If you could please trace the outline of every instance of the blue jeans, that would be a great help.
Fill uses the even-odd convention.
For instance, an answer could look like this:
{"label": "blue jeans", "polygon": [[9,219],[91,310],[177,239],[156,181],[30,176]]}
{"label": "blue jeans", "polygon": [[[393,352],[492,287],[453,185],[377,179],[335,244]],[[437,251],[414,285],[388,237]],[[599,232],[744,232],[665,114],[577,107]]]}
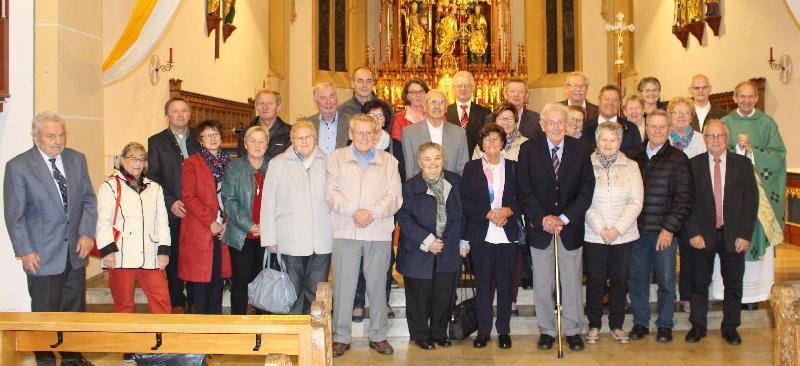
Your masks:
{"label": "blue jeans", "polygon": [[650,320],[649,289],[651,274],[655,270],[658,288],[657,297],[658,318],[655,323],[657,327],[673,328],[674,323],[673,319],[676,294],[675,287],[677,237],[673,237],[672,244],[666,249],[662,251],[656,251],[656,244],[658,237],[658,233],[653,234],[644,234],[634,243],[630,256],[630,262],[628,280],[628,288],[634,319],[634,324],[649,328]]}

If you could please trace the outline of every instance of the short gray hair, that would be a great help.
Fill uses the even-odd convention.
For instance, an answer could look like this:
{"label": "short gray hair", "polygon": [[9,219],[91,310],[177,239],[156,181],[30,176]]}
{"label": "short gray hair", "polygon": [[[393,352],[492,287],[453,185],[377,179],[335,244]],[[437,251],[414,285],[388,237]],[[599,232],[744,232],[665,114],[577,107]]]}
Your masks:
{"label": "short gray hair", "polygon": [[38,133],[41,128],[43,122],[48,122],[60,123],[65,129],[66,127],[60,116],[56,113],[51,111],[44,111],[35,115],[32,121],[32,126],[31,135],[35,137]]}
{"label": "short gray hair", "polygon": [[329,87],[336,91],[336,89],[335,85],[331,82],[320,82],[313,87],[312,96],[316,97],[317,94],[321,89]]}
{"label": "short gray hair", "polygon": [[656,109],[652,111],[648,114],[645,124],[646,123],[647,124],[652,117],[656,116],[660,116],[664,117],[667,121],[668,127],[671,126],[671,119],[669,113],[662,109]]}
{"label": "short gray hair", "polygon": [[618,141],[622,142],[623,132],[622,127],[619,123],[611,121],[607,121],[600,124],[595,132],[595,140],[598,141],[601,133],[605,131],[614,133],[617,137]]}
{"label": "short gray hair", "polygon": [[569,112],[567,106],[560,103],[547,103],[543,108],[541,114],[542,119],[551,112],[556,112],[560,113],[563,117],[566,122],[569,118]]}

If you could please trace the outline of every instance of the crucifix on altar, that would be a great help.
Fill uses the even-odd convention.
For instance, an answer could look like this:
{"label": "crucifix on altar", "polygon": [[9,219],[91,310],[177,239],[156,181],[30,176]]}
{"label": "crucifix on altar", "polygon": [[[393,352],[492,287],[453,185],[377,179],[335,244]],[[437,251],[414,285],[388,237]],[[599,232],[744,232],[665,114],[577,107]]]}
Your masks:
{"label": "crucifix on altar", "polygon": [[617,20],[613,25],[607,23],[605,27],[606,31],[616,33],[616,57],[615,62],[617,86],[622,91],[622,71],[624,63],[623,54],[624,34],[627,32],[633,32],[636,27],[632,24],[624,24],[624,14],[621,12],[616,15]]}

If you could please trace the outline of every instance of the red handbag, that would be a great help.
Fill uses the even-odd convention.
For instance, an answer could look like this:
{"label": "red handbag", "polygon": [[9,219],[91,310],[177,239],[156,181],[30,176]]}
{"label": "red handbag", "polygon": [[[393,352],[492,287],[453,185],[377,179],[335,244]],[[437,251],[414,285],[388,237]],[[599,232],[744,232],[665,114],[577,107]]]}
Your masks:
{"label": "red handbag", "polygon": [[[121,183],[119,177],[115,176],[116,180],[117,192],[117,197],[114,212],[114,217],[112,225],[113,234],[114,238],[114,242],[116,243],[120,236],[121,232],[117,230],[114,226],[116,223],[118,212],[120,206],[121,196]],[[95,244],[90,254],[92,257],[103,258],[98,248],[96,241],[95,240]]]}

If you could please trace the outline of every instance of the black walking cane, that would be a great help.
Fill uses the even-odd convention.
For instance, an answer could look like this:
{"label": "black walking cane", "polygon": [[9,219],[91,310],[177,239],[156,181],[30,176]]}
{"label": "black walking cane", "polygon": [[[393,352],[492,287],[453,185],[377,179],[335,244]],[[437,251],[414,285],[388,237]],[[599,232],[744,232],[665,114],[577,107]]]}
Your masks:
{"label": "black walking cane", "polygon": [[560,272],[559,255],[558,244],[559,242],[557,233],[553,235],[555,261],[555,277],[556,299],[556,306],[557,336],[557,358],[562,359],[564,356],[562,345],[562,313],[560,281]]}

